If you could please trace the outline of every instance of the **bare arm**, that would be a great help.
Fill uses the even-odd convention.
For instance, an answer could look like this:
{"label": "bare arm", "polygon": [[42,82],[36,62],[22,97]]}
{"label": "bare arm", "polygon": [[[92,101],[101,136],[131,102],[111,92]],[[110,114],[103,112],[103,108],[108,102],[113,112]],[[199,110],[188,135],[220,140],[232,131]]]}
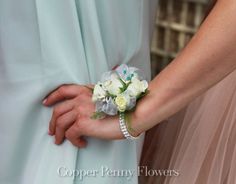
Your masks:
{"label": "bare arm", "polygon": [[172,63],[163,70],[150,84],[150,94],[141,100],[132,116],[132,127],[138,132],[142,132],[149,129],[163,120],[167,118],[185,106],[196,97],[218,82],[231,72],[236,69],[236,18],[235,14],[236,10],[236,0],[219,0],[197,33],[186,47]]}

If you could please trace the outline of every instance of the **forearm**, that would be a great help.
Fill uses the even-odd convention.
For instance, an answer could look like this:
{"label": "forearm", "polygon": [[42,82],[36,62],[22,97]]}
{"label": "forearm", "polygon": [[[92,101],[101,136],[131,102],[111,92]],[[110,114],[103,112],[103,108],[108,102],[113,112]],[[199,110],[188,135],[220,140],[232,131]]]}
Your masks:
{"label": "forearm", "polygon": [[138,103],[136,111],[132,114],[132,124],[133,128],[140,132],[144,131],[152,127],[161,121],[167,118],[185,106],[191,101],[222,79],[236,68],[236,19],[235,15],[236,7],[236,1],[232,0],[222,0],[218,2],[197,33],[187,46],[172,63],[163,70],[150,84],[150,93]]}

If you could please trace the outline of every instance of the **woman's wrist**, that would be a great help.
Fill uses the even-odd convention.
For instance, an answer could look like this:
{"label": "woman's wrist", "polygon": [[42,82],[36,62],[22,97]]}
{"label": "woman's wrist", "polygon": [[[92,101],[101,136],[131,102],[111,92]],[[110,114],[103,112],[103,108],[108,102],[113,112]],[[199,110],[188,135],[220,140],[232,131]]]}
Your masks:
{"label": "woman's wrist", "polygon": [[[153,127],[153,110],[151,109],[154,109],[152,103],[150,103],[150,101],[153,102],[153,98],[155,98],[155,96],[153,93],[151,88],[149,88],[149,92],[147,96],[146,96],[137,103],[135,110],[129,113],[130,117],[130,123],[133,130],[139,134],[140,134],[146,131],[152,127]],[[158,111],[154,112],[157,113],[157,112]],[[151,104],[149,105],[146,104]]]}
{"label": "woman's wrist", "polygon": [[146,131],[142,128],[141,124],[142,125],[143,124],[139,121],[142,120],[138,118],[134,110],[133,112],[131,112],[127,113],[126,118],[127,116],[126,120],[127,124],[127,128],[130,134],[135,137],[139,136],[142,133]]}

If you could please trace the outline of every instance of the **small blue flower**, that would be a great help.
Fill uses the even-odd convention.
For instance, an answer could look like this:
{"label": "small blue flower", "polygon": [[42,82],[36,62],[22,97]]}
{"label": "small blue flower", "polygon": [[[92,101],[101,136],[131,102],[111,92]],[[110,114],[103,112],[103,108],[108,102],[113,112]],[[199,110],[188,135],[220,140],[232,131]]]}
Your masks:
{"label": "small blue flower", "polygon": [[133,67],[129,67],[128,65],[124,64],[120,65],[120,66],[115,69],[117,70],[115,70],[123,81],[131,81],[132,77],[134,77],[135,73],[139,70],[137,68]]}

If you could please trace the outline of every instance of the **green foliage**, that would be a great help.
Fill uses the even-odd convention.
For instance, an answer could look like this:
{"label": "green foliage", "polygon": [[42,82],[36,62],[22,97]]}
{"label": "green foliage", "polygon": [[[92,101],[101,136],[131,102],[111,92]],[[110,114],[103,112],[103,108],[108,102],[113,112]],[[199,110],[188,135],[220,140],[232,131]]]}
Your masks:
{"label": "green foliage", "polygon": [[145,92],[140,94],[137,98],[137,100],[138,100],[145,96],[149,93],[149,90],[147,89],[146,88]]}
{"label": "green foliage", "polygon": [[121,82],[123,87],[120,87],[120,89],[122,93],[128,88],[128,84],[126,84],[120,77],[119,79]]}
{"label": "green foliage", "polygon": [[84,85],[84,87],[90,90],[91,90],[92,94],[94,92],[94,88]]}
{"label": "green foliage", "polygon": [[91,119],[102,119],[106,117],[106,114],[102,112],[94,112],[91,117]]}
{"label": "green foliage", "polygon": [[130,113],[125,113],[125,118],[124,116],[127,127],[128,132],[130,133],[134,132],[133,133],[136,131],[132,128],[131,116],[130,118]]}

